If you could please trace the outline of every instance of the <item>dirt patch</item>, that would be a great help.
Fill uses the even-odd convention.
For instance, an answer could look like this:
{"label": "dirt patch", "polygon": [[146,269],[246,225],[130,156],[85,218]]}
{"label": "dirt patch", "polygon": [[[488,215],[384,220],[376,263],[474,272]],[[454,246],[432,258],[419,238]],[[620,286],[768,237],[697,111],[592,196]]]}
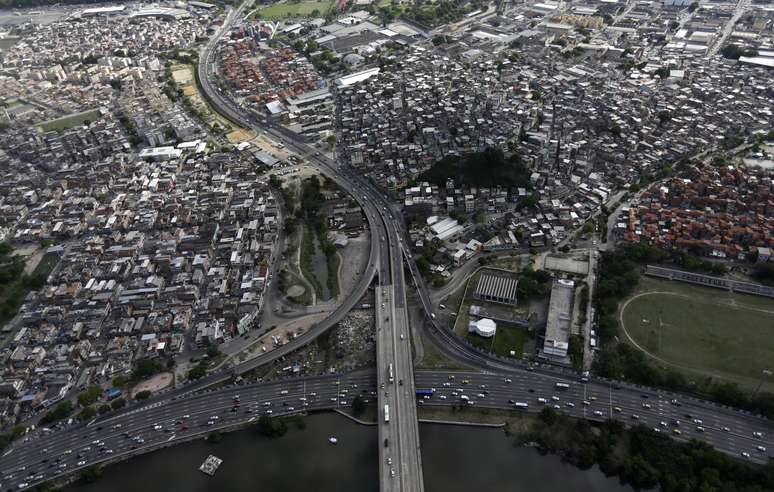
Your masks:
{"label": "dirt patch", "polygon": [[230,143],[238,143],[249,140],[253,137],[250,133],[240,129],[236,129],[236,130],[229,132],[226,137]]}
{"label": "dirt patch", "polygon": [[146,380],[141,382],[134,387],[132,391],[133,398],[138,393],[142,391],[149,391],[153,393],[157,392],[167,387],[172,383],[173,379],[172,373],[167,372],[158,374]]}
{"label": "dirt patch", "polygon": [[189,68],[182,68],[172,72],[172,76],[175,82],[182,85],[184,84],[188,84],[192,82],[193,78],[192,70]]}
{"label": "dirt patch", "polygon": [[287,296],[291,298],[296,298],[304,294],[305,290],[304,286],[298,285],[293,285],[288,288],[287,292]]}

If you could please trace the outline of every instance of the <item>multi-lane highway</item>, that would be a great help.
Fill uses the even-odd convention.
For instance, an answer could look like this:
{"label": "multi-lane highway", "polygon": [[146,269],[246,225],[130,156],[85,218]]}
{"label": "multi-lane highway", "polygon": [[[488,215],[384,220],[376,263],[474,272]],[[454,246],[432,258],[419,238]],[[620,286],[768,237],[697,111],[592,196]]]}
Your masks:
{"label": "multi-lane highway", "polygon": [[[359,394],[373,404],[379,391],[373,371],[349,374],[296,378],[281,381],[226,387],[144,406],[90,425],[79,424],[18,443],[0,458],[0,490],[16,490],[40,483],[92,465],[121,459],[206,435],[214,431],[232,428],[255,422],[260,415],[276,416],[350,406],[354,397]],[[751,461],[764,462],[774,447],[774,423],[730,409],[710,407],[699,401],[683,399],[653,391],[616,386],[606,381],[582,381],[526,371],[518,374],[485,374],[473,372],[418,371],[415,375],[416,388],[436,390],[431,396],[419,400],[419,406],[446,406],[463,404],[468,406],[536,412],[548,405],[574,416],[594,420],[619,419],[628,425],[643,424],[680,440],[695,439],[707,442],[719,450],[738,457],[747,452]],[[527,403],[525,410],[517,410],[517,403]],[[384,459],[391,458],[397,464],[395,455],[384,454]],[[567,383],[567,389],[558,388],[556,383]]]}

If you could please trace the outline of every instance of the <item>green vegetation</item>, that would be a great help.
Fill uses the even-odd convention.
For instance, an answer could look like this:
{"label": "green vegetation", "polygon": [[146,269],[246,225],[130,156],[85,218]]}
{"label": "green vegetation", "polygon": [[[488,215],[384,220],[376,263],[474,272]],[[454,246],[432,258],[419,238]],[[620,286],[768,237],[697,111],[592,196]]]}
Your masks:
{"label": "green vegetation", "polygon": [[402,16],[430,28],[461,20],[465,15],[476,10],[483,10],[487,9],[487,4],[480,1],[475,1],[465,4],[459,2],[447,0],[440,0],[436,1],[423,1],[413,2],[406,6],[400,6],[393,4],[382,7],[372,12],[380,17],[382,24],[390,23]]}
{"label": "green vegetation", "polygon": [[90,406],[86,406],[77,416],[78,420],[85,422],[90,420],[94,418],[97,414],[97,410]]}
{"label": "green vegetation", "polygon": [[503,323],[497,323],[497,330],[493,338],[487,339],[471,333],[467,334],[466,339],[474,345],[503,357],[511,357],[510,352],[514,350],[516,358],[521,359],[523,354],[525,344],[529,341],[531,337],[528,331],[524,328],[513,326],[508,326]]}
{"label": "green vegetation", "polygon": [[209,433],[206,438],[206,441],[211,444],[215,444],[221,442],[223,438],[223,434],[219,431],[216,431]]}
{"label": "green vegetation", "polygon": [[462,156],[448,156],[438,161],[429,169],[420,174],[418,181],[428,181],[441,187],[445,187],[447,179],[453,178],[456,183],[465,183],[469,185],[486,186],[529,187],[529,171],[523,164],[519,155],[515,153],[506,158],[502,151],[498,149],[489,148],[487,150]]}
{"label": "green vegetation", "polygon": [[517,294],[519,299],[526,299],[538,297],[545,297],[550,293],[551,287],[551,274],[544,270],[534,270],[532,265],[528,265],[525,269],[520,272],[517,288]]}
{"label": "green vegetation", "polygon": [[571,335],[569,339],[568,355],[569,355],[572,365],[574,369],[580,372],[583,368],[583,338],[579,335]]}
{"label": "green vegetation", "polygon": [[609,420],[597,426],[596,431],[587,420],[575,420],[550,408],[544,408],[523,440],[536,442],[546,452],[561,454],[563,459],[585,470],[597,464],[605,475],[617,475],[622,483],[631,485],[637,491],[657,488],[662,492],[683,492],[738,491],[761,492],[765,490],[774,490],[774,461],[764,466],[744,462],[716,451],[710,445],[698,441],[680,442],[641,425],[627,430],[620,421]]}
{"label": "green vegetation", "polygon": [[319,178],[315,175],[302,181],[300,208],[295,211],[296,219],[301,220],[305,225],[301,244],[300,267],[305,278],[314,288],[318,297],[322,297],[323,291],[320,281],[315,274],[312,263],[316,248],[315,238],[326,258],[327,272],[327,285],[330,296],[334,299],[338,294],[338,259],[335,247],[328,239],[326,217],[319,212],[326,198],[321,191],[322,187]]}
{"label": "green vegetation", "polygon": [[720,292],[716,289],[698,287],[667,281],[647,279],[648,288],[651,292],[642,292],[626,302],[621,313],[624,329],[637,345],[659,359],[679,367],[689,369],[693,375],[712,376],[739,382],[753,388],[757,385],[763,370],[769,368],[774,356],[774,341],[768,335],[774,323],[774,309],[766,310],[767,304],[771,309],[770,301],[746,295]]}
{"label": "green vegetation", "polygon": [[334,4],[332,0],[310,1],[304,1],[288,0],[290,1],[279,2],[264,6],[252,15],[254,18],[275,20],[290,17],[311,17],[326,16]]}
{"label": "green vegetation", "polygon": [[301,245],[300,262],[300,267],[304,277],[314,289],[318,298],[323,295],[322,286],[313,269],[313,258],[315,250],[315,240],[313,232],[308,229],[303,232]]}
{"label": "green vegetation", "polygon": [[146,359],[141,359],[135,362],[131,376],[132,381],[139,381],[150,377],[161,372],[165,369],[164,365],[157,359],[152,359],[144,358]]}
{"label": "green vegetation", "polygon": [[60,118],[42,123],[38,125],[42,132],[55,131],[60,132],[73,127],[81,125],[87,125],[101,117],[99,110],[91,110],[70,115]]}
{"label": "green vegetation", "polygon": [[721,49],[720,52],[722,56],[728,59],[732,59],[737,60],[742,56],[747,57],[753,57],[758,55],[758,51],[754,49],[741,47],[735,44],[728,44]]}
{"label": "green vegetation", "polygon": [[102,387],[98,386],[91,386],[85,390],[78,395],[77,400],[81,406],[86,407],[94,403],[99,400],[103,393]]}
{"label": "green vegetation", "polygon": [[187,378],[192,381],[200,379],[206,375],[207,367],[204,362],[201,362],[189,370],[187,374]]}
{"label": "green vegetation", "polygon": [[0,328],[15,316],[28,293],[33,290],[37,290],[44,286],[48,276],[59,261],[59,256],[44,256],[30,275],[24,274],[25,263],[24,259],[18,256],[12,255],[13,248],[5,243],[0,243]]}
{"label": "green vegetation", "polygon": [[127,376],[119,375],[117,376],[116,376],[112,379],[112,383],[113,387],[117,388],[121,388],[123,387],[130,382],[130,380]]}
{"label": "green vegetation", "polygon": [[[599,317],[597,330],[602,346],[598,352],[593,365],[594,372],[605,377],[629,381],[655,387],[661,387],[676,391],[691,392],[724,404],[761,413],[770,418],[774,417],[774,393],[760,392],[751,396],[741,391],[735,383],[715,381],[711,376],[699,381],[688,381],[682,373],[670,367],[657,366],[640,350],[627,343],[615,343],[616,338],[621,338],[618,323],[618,305],[620,301],[632,294],[640,279],[639,264],[657,263],[653,260],[673,258],[669,253],[644,245],[626,245],[615,251],[602,253],[599,265],[599,278],[594,300]],[[714,291],[712,295],[717,298],[721,291]],[[739,323],[734,322],[735,330]]]}
{"label": "green vegetation", "polygon": [[24,425],[16,425],[11,431],[10,433],[4,434],[0,434],[0,451],[4,450],[12,441],[22,436],[26,433],[27,429]]}
{"label": "green vegetation", "polygon": [[122,398],[118,398],[114,400],[113,400],[110,405],[113,410],[118,410],[122,408],[126,405],[126,400]]}
{"label": "green vegetation", "polygon": [[48,412],[41,418],[40,423],[42,425],[44,425],[58,421],[70,416],[73,410],[72,402],[68,400],[60,403],[52,410]]}
{"label": "green vegetation", "polygon": [[278,419],[274,419],[268,415],[264,415],[260,417],[255,425],[257,431],[261,435],[272,439],[282,437],[287,432],[288,428],[287,422],[284,418]]}
{"label": "green vegetation", "polygon": [[102,468],[96,465],[92,465],[84,469],[80,472],[79,477],[80,481],[87,483],[92,483],[96,481],[102,477],[103,472]]}
{"label": "green vegetation", "polygon": [[753,271],[753,277],[758,281],[765,285],[774,286],[774,262],[769,261],[756,264]]}
{"label": "green vegetation", "polygon": [[134,398],[139,401],[146,400],[151,397],[151,393],[149,390],[145,390],[137,393]]}

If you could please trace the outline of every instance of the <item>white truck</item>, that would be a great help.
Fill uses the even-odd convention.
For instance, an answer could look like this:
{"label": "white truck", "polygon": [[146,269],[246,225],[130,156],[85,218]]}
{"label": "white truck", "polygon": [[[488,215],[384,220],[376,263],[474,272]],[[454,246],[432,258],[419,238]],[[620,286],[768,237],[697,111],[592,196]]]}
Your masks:
{"label": "white truck", "polygon": [[389,406],[390,405],[386,404],[384,406],[384,421],[387,423],[389,423]]}

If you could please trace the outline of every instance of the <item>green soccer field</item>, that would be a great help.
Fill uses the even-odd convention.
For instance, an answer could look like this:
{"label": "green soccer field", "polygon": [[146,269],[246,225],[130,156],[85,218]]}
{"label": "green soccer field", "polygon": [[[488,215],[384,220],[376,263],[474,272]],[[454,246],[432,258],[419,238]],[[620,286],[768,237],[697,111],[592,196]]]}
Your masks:
{"label": "green soccer field", "polygon": [[[774,303],[769,299],[673,282],[643,278],[637,294],[622,303],[620,316],[625,338],[652,356],[683,371],[690,378],[696,379],[710,376],[735,382],[752,389],[759,384],[763,369],[774,370]],[[764,380],[764,388],[774,389],[774,378]]]}

